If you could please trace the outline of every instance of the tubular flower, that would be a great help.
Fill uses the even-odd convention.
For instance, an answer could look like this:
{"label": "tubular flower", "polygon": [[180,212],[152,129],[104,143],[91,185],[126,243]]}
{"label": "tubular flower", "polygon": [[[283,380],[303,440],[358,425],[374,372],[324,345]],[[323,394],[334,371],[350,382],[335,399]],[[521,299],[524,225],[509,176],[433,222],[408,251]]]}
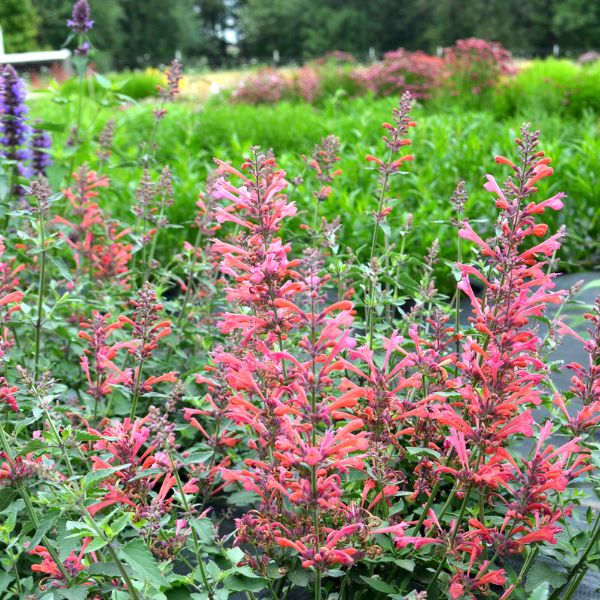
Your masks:
{"label": "tubular flower", "polygon": [[[41,557],[42,563],[32,565],[31,570],[45,575],[59,587],[66,583],[64,574],[55,562],[48,551],[44,546],[39,545],[29,551],[29,554]],[[83,561],[87,548],[92,540],[86,537],[78,554],[72,551],[62,563],[63,568],[70,576],[74,577],[86,569],[86,565]],[[93,552],[89,552],[91,562],[95,561]]]}

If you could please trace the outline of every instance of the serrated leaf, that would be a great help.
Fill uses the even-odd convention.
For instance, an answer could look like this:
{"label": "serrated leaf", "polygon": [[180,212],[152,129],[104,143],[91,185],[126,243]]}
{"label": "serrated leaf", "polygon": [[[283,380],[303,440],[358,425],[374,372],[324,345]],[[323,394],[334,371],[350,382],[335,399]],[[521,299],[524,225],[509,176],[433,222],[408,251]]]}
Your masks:
{"label": "serrated leaf", "polygon": [[297,569],[288,573],[288,577],[293,584],[300,587],[306,587],[308,583],[308,574],[305,570],[301,569]]}
{"label": "serrated leaf", "polygon": [[30,541],[30,545],[32,548],[38,545],[42,539],[49,530],[53,524],[56,517],[56,515],[48,515],[42,519],[34,535]]}
{"label": "serrated leaf", "polygon": [[136,539],[129,542],[120,549],[119,554],[122,559],[133,568],[135,579],[140,578],[153,586],[158,588],[168,583],[165,577],[163,576],[155,559],[146,545],[141,539]]}
{"label": "serrated leaf", "polygon": [[204,545],[210,545],[214,543],[214,536],[215,534],[214,525],[210,518],[204,518],[202,519],[192,519],[190,523],[196,532],[198,536],[200,542]]}
{"label": "serrated leaf", "polygon": [[244,551],[237,547],[233,547],[235,548],[226,549],[226,555],[229,560],[233,565],[237,565],[244,557]]}
{"label": "serrated leaf", "polygon": [[52,264],[56,267],[62,277],[69,282],[72,282],[71,274],[69,269],[63,260],[59,257],[53,256],[48,254],[47,257]]}
{"label": "serrated leaf", "polygon": [[33,439],[28,442],[25,446],[23,446],[17,454],[17,456],[22,456],[41,449],[46,450],[48,449],[48,444],[45,440],[39,439]]}

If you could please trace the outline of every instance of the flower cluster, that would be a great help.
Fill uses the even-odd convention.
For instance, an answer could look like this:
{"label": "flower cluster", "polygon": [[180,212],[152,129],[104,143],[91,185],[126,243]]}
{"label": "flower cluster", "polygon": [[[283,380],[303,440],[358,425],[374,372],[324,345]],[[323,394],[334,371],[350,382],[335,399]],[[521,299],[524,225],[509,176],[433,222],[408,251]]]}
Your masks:
{"label": "flower cluster", "polygon": [[57,214],[53,219],[53,224],[65,226],[66,230],[60,234],[72,250],[73,257],[79,278],[83,279],[87,276],[90,281],[117,281],[121,286],[128,287],[127,273],[132,255],[132,245],[121,240],[130,234],[129,228],[119,229],[117,224],[107,219],[96,200],[100,188],[109,187],[108,177],[100,176],[84,164],[73,176],[75,185],[65,190],[64,194],[69,202],[72,215],[68,218]]}
{"label": "flower cluster", "polygon": [[240,81],[233,91],[231,96],[233,101],[251,104],[270,103],[274,103],[280,101],[287,92],[290,86],[285,77],[276,70],[271,68],[266,68],[258,71]]}
{"label": "flower cluster", "polygon": [[47,131],[34,127],[32,131],[31,141],[32,145],[31,167],[34,176],[47,176],[47,168],[52,164],[52,160],[48,152],[52,145],[52,140],[50,135]]}
{"label": "flower cluster", "polygon": [[511,54],[498,43],[490,42],[476,38],[468,38],[457,41],[454,46],[446,49],[444,58],[445,64],[445,79],[455,93],[462,92],[478,94],[496,84],[501,76],[511,75],[516,73]]}
{"label": "flower cluster", "polygon": [[[30,133],[30,127],[27,123],[26,116],[28,112],[28,108],[25,103],[26,94],[24,82],[11,65],[3,66],[0,76],[0,156],[14,163],[18,176],[29,177],[31,172],[28,162],[31,157],[31,153],[28,144]],[[22,189],[14,180],[12,194],[19,196],[23,195]]]}
{"label": "flower cluster", "polygon": [[445,62],[442,58],[429,55],[421,51],[409,52],[403,49],[385,53],[383,61],[356,71],[353,76],[362,87],[380,96],[396,95],[406,89],[416,98],[430,98],[434,90],[438,87],[443,76]]}
{"label": "flower cluster", "polygon": [[336,88],[342,88],[352,95],[369,92],[379,96],[393,96],[408,90],[416,99],[429,100],[448,90],[453,96],[460,92],[477,95],[499,83],[502,77],[517,73],[510,53],[497,43],[476,38],[460,39],[452,46],[444,50],[443,56],[433,56],[421,51],[409,51],[402,48],[385,53],[382,60],[366,66],[354,66],[356,59],[344,52],[332,52],[297,70],[291,78],[286,78],[285,74],[273,68],[262,69],[244,78],[233,90],[231,100],[251,104],[274,103],[286,98],[295,98],[313,103],[322,98],[322,91],[331,88],[331,80],[335,81]]}

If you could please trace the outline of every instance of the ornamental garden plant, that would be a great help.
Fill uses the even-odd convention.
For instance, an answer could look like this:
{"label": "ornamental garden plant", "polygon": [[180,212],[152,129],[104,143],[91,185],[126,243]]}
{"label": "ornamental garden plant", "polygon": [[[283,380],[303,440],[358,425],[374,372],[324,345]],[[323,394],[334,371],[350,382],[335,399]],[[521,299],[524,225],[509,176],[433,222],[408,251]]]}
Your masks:
{"label": "ornamental garden plant", "polygon": [[[168,219],[178,189],[171,167],[157,161],[160,130],[180,91],[181,64],[173,62],[151,108],[145,144],[127,165],[114,143],[115,120],[109,120],[98,137],[89,141],[79,110],[69,128],[68,152],[60,154],[43,123],[27,108],[25,86],[13,67],[4,67],[1,78],[2,234],[0,265],[0,553],[2,598],[78,599],[389,598],[400,600],[571,599],[588,571],[597,568],[600,516],[588,507],[597,487],[598,447],[595,436],[600,419],[600,300],[586,312],[584,330],[565,316],[579,289],[557,287],[557,257],[568,230],[548,226],[548,215],[562,212],[571,200],[562,191],[546,195],[540,189],[555,172],[538,130],[523,124],[510,155],[491,159],[483,186],[496,217],[491,236],[466,216],[467,186],[460,181],[447,193],[455,260],[441,262],[437,239],[425,255],[412,252],[413,216],[402,208],[403,180],[419,163],[410,146],[419,133],[410,92],[404,92],[383,127],[381,152],[368,154],[360,166],[376,183],[369,205],[369,242],[361,248],[340,245],[340,232],[352,215],[324,213],[344,178],[341,141],[333,132],[300,159],[302,170],[286,174],[271,149],[253,147],[234,163],[215,158],[213,170],[198,193],[191,238],[177,248],[160,242],[177,225]],[[86,37],[93,23],[86,0],[77,0],[70,23],[82,82],[92,50]],[[125,212],[109,196],[124,168],[139,174]],[[562,338],[582,347],[586,361],[558,364],[551,355]],[[572,375],[568,389],[559,389],[552,376],[561,369]],[[451,295],[439,293],[438,272],[450,281]],[[397,215],[404,225],[394,237],[389,221]],[[80,164],[75,149],[94,148]],[[59,166],[64,175],[55,189],[51,184]]]}

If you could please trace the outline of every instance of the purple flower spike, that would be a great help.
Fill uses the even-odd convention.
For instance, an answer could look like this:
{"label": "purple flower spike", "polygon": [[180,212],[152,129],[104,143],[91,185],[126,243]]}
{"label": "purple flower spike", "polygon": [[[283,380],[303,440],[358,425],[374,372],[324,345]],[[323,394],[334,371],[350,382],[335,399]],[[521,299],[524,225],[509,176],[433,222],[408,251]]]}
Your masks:
{"label": "purple flower spike", "polygon": [[90,19],[90,8],[87,0],[77,0],[73,8],[71,19],[67,20],[67,26],[71,28],[74,33],[83,34],[92,29],[94,21]]}
{"label": "purple flower spike", "polygon": [[48,151],[51,147],[52,142],[50,134],[43,130],[34,127],[32,135],[32,166],[33,174],[47,176],[46,168],[52,164],[52,160]]}
{"label": "purple flower spike", "polygon": [[[31,153],[27,144],[31,130],[26,121],[26,116],[29,108],[25,105],[26,91],[23,81],[11,65],[7,65],[0,73],[0,155],[8,160],[16,162],[18,173],[25,177],[29,177],[31,169],[25,164],[31,159]],[[16,187],[15,192],[19,193],[20,187]]]}

